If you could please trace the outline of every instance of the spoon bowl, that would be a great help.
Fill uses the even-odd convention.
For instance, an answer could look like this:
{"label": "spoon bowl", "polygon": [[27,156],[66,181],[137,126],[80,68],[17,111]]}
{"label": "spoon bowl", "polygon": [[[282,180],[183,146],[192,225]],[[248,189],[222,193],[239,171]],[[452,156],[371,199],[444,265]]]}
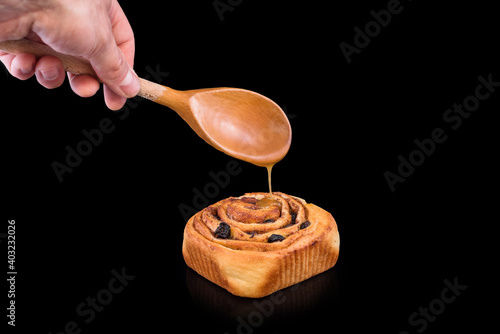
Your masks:
{"label": "spoon bowl", "polygon": [[[291,129],[288,119],[283,111],[276,103],[264,96],[248,90],[233,88],[217,88],[183,91],[177,91],[163,86],[163,90],[158,98],[148,97],[153,101],[169,107],[177,112],[201,138],[217,149],[235,158],[249,162],[259,166],[268,166],[281,160],[287,153],[291,143]],[[151,83],[141,80],[141,85],[145,87]]]}
{"label": "spoon bowl", "polygon": [[269,165],[282,159],[287,153],[291,143],[291,129],[286,115],[278,105],[266,97],[251,91],[233,88],[218,88],[195,93],[190,99],[190,106],[206,136],[210,138],[210,144],[215,147],[236,158],[261,166]]}

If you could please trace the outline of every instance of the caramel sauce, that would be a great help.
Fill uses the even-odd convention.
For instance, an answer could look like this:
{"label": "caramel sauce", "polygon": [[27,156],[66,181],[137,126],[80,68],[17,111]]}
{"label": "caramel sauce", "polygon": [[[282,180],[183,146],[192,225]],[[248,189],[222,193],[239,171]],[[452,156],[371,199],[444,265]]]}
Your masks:
{"label": "caramel sauce", "polygon": [[[291,127],[285,113],[273,102],[255,93],[248,94],[241,90],[226,88],[216,93],[206,94],[202,93],[191,99],[196,107],[200,115],[200,120],[203,132],[211,134],[209,140],[202,136],[209,144],[229,155],[257,166],[266,167],[268,174],[269,195],[258,201],[257,205],[262,208],[274,205],[281,207],[281,202],[277,201],[272,191],[271,173],[274,165],[283,159],[288,152],[291,142]],[[217,109],[207,109],[206,113],[199,112],[206,105],[216,105]],[[237,101],[241,98],[241,103],[238,102],[236,111],[234,106],[226,101]]]}
{"label": "caramel sauce", "polygon": [[264,166],[267,168],[268,173],[269,197],[265,197],[257,201],[256,204],[259,209],[265,209],[272,205],[278,206],[281,210],[281,203],[275,199],[273,193],[272,194],[271,176],[271,172],[274,165],[274,164],[275,163]]}
{"label": "caramel sauce", "polygon": [[270,165],[266,165],[266,166],[268,173],[268,178],[269,192],[271,196],[273,196],[272,193],[271,176],[271,172],[274,165],[275,164],[268,164]]}
{"label": "caramel sauce", "polygon": [[260,209],[265,209],[271,206],[278,206],[281,210],[281,203],[272,197],[264,197],[256,202],[257,207]]}

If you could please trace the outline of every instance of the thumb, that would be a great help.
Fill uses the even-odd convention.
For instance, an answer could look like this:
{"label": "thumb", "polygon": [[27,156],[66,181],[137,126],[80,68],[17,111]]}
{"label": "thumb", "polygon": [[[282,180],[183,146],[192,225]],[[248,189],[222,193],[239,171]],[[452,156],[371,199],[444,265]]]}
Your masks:
{"label": "thumb", "polygon": [[131,65],[127,62],[126,57],[113,39],[104,43],[100,43],[99,47],[88,59],[100,80],[110,89],[119,96],[130,98],[136,96],[140,89],[140,82]]}

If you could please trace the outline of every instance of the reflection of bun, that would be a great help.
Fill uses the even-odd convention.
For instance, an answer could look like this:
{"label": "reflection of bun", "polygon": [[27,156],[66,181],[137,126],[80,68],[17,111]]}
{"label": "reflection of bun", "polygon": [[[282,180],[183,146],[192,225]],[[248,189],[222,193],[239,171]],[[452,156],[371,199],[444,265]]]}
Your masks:
{"label": "reflection of bun", "polygon": [[[259,298],[302,281],[327,270],[336,263],[339,252],[339,236],[336,223],[331,214],[322,209],[299,198],[276,192],[273,200],[264,200],[271,195],[264,193],[250,193],[238,198],[229,198],[212,205],[197,213],[187,222],[184,233],[183,254],[187,265],[206,278],[237,296]],[[267,201],[266,205],[258,204]]]}
{"label": "reflection of bun", "polygon": [[276,292],[268,296],[257,299],[244,298],[233,295],[216,285],[205,279],[190,268],[186,268],[186,281],[189,292],[196,306],[205,312],[215,317],[212,319],[227,323],[227,320],[233,320],[240,315],[244,320],[257,310],[256,304],[270,304],[266,301],[272,301],[274,305],[272,315],[274,320],[280,321],[280,318],[287,318],[299,315],[303,316],[308,312],[314,311],[323,306],[325,302],[332,303],[337,299],[338,291],[338,282],[337,273],[333,269],[317,275],[300,283]]}

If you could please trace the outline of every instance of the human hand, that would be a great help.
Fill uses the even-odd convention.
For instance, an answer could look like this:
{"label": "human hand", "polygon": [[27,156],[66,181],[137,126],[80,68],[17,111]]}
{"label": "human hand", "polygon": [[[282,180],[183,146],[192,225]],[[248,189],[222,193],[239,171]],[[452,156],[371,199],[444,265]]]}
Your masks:
{"label": "human hand", "polygon": [[[140,82],[133,69],[135,46],[133,32],[123,11],[116,0],[32,0],[28,1],[8,0],[0,0],[0,41],[20,39],[24,38],[47,45],[61,53],[81,57],[88,60],[99,78],[104,84],[104,94],[106,105],[113,110],[120,109],[126,103],[126,98],[135,96],[140,88]],[[55,57],[47,56],[36,59],[34,55],[25,53],[14,55],[0,51],[0,59],[14,77],[25,80],[35,75],[41,85],[50,89],[61,86],[64,80],[65,72],[62,63]],[[87,75],[76,75],[68,73],[71,88],[80,97],[91,97],[98,91],[100,84],[95,78]]]}

